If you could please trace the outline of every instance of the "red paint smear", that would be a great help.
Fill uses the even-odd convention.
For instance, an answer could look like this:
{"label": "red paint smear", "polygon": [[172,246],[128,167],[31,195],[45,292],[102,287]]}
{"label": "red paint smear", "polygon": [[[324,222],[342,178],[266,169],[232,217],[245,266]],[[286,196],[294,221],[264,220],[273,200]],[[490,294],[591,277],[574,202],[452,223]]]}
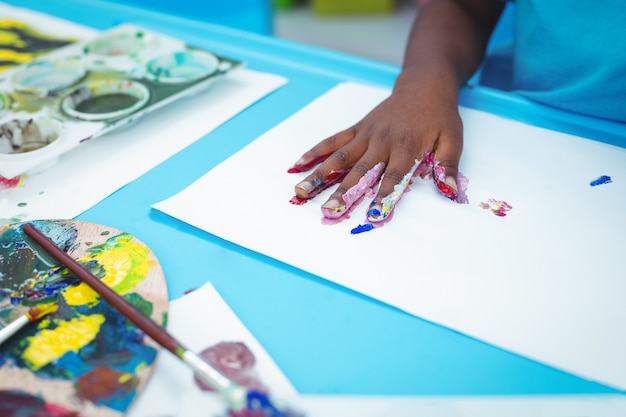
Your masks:
{"label": "red paint smear", "polygon": [[296,205],[302,205],[308,202],[308,199],[299,197],[297,196],[293,196],[289,201],[291,204]]}
{"label": "red paint smear", "polygon": [[333,185],[343,179],[350,171],[350,169],[342,169],[344,170],[333,171],[332,170],[326,178],[326,185],[327,187]]}
{"label": "red paint smear", "polygon": [[329,154],[322,155],[315,158],[306,164],[297,164],[287,170],[288,173],[299,173],[304,172],[309,170],[319,163],[320,163],[327,159],[332,153],[327,153]]}
{"label": "red paint smear", "polygon": [[435,180],[436,184],[440,192],[445,196],[453,200],[457,197],[457,195],[456,190],[443,181],[439,181]]}
{"label": "red paint smear", "polygon": [[344,170],[333,171],[326,177],[322,183],[308,194],[309,199],[314,197],[329,187],[338,183],[350,172],[350,169],[342,169]]}
{"label": "red paint smear", "polygon": [[7,189],[15,188],[19,187],[22,181],[23,177],[24,176],[17,176],[13,178],[7,178],[0,176],[0,190]]}

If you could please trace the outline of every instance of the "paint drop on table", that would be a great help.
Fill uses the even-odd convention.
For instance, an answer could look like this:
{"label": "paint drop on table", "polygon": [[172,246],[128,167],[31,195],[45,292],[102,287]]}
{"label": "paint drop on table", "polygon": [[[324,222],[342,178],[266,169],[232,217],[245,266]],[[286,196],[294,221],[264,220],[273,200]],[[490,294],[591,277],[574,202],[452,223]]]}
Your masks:
{"label": "paint drop on table", "polygon": [[590,186],[592,186],[592,187],[604,184],[611,183],[612,181],[611,177],[606,175],[603,175],[590,182]]}
{"label": "paint drop on table", "polygon": [[362,225],[359,225],[351,230],[351,234],[358,234],[370,231],[370,230],[374,229],[374,225],[372,224],[366,224]]}

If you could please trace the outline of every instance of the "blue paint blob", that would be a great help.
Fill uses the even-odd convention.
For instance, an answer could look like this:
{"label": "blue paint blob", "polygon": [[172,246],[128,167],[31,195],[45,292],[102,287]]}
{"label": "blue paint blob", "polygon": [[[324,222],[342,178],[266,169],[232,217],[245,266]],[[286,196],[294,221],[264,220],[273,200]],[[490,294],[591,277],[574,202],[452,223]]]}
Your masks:
{"label": "blue paint blob", "polygon": [[351,230],[351,234],[358,234],[372,230],[374,227],[374,225],[370,224],[363,224],[365,225],[360,225]]}
{"label": "blue paint blob", "polygon": [[367,211],[366,215],[369,217],[375,216],[376,217],[380,216],[381,214],[380,210],[376,209],[372,209]]}
{"label": "blue paint blob", "polygon": [[604,184],[611,183],[612,181],[611,177],[606,175],[603,175],[598,178],[590,182],[590,184],[592,187]]}

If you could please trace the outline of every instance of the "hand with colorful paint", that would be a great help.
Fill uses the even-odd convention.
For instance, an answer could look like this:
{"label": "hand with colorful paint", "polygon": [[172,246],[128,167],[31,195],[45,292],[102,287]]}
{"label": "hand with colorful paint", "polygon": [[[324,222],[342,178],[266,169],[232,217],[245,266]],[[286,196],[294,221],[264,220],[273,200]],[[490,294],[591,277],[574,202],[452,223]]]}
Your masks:
{"label": "hand with colorful paint", "polygon": [[458,109],[459,87],[470,77],[480,63],[491,32],[502,10],[502,3],[491,0],[438,0],[428,2],[421,6],[408,43],[403,69],[397,79],[391,95],[356,124],[320,142],[301,157],[288,172],[304,172],[316,167],[312,173],[295,186],[296,197],[310,199],[326,188],[340,181],[340,185],[321,208],[326,218],[337,218],[343,215],[380,181],[379,188],[366,213],[369,222],[381,222],[389,217],[414,175],[432,179],[442,195],[459,202],[465,202],[463,176],[459,174],[458,167],[463,145],[463,131]]}

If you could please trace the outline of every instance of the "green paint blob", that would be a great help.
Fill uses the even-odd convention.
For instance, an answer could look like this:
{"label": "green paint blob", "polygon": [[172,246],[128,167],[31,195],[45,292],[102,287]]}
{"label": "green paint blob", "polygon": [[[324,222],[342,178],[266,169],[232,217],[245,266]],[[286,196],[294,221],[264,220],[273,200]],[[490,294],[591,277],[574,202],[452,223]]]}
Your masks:
{"label": "green paint blob", "polygon": [[140,295],[136,293],[130,293],[123,296],[126,300],[139,310],[146,316],[151,317],[153,312],[153,304],[149,301],[144,298]]}

